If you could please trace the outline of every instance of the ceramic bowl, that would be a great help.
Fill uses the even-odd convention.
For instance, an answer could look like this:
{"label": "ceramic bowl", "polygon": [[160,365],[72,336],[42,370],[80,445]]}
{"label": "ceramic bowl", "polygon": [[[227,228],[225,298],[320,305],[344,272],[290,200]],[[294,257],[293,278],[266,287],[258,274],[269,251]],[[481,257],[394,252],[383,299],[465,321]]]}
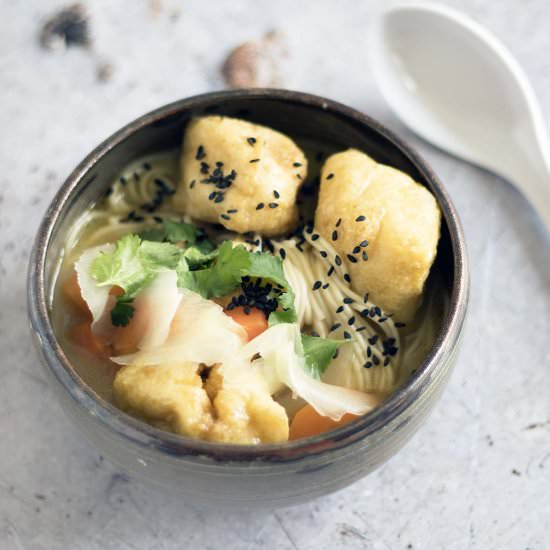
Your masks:
{"label": "ceramic bowl", "polygon": [[[423,422],[442,392],[454,365],[466,316],[469,282],[464,238],[456,212],[443,185],[422,158],[399,138],[376,121],[348,107],[321,97],[291,91],[262,89],[211,93],[184,99],[160,108],[135,120],[104,141],[79,164],[62,186],[49,207],[40,226],[29,265],[28,303],[31,328],[39,354],[51,379],[62,407],[90,442],[107,458],[135,478],[153,483],[164,490],[180,493],[194,502],[254,508],[292,505],[338,490],[369,474],[399,450]],[[51,321],[52,291],[67,232],[78,215],[104,194],[114,177],[130,161],[150,152],[179,146],[186,123],[192,115],[216,113],[245,118],[274,128],[291,135],[320,139],[342,149],[354,147],[366,152],[380,162],[391,165],[409,174],[433,193],[439,203],[443,216],[442,232],[435,268],[441,271],[450,296],[450,305],[434,345],[413,376],[373,412],[331,433],[283,444],[250,446],[216,444],[165,433],[127,415],[101,398],[84,383],[66,357],[55,336]]]}

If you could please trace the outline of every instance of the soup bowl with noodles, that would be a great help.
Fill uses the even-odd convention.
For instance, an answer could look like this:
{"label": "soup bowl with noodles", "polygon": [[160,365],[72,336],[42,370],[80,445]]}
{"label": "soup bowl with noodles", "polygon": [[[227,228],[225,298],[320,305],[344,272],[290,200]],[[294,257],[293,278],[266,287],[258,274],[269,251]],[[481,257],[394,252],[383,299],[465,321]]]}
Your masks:
{"label": "soup bowl with noodles", "polygon": [[202,502],[247,507],[292,505],[338,490],[373,471],[403,446],[425,419],[440,395],[455,363],[467,309],[469,282],[464,238],[456,212],[441,182],[417,153],[375,120],[331,100],[296,92],[262,89],[211,93],[178,101],[140,117],[104,141],[72,172],[55,197],[40,226],[29,265],[28,307],[34,341],[64,410],[102,454],[132,476]]}

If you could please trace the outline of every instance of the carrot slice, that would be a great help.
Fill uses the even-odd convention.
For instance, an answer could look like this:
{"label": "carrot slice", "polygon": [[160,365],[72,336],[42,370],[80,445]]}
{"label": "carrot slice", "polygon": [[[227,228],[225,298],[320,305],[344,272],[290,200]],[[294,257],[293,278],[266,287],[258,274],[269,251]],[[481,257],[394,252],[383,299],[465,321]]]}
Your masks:
{"label": "carrot slice", "polygon": [[232,318],[235,322],[239,324],[246,330],[249,342],[251,340],[263,332],[268,328],[268,323],[265,314],[259,309],[253,307],[249,309],[249,313],[246,313],[244,307],[239,306],[229,310],[225,309],[225,313]]}
{"label": "carrot slice", "polygon": [[73,342],[86,349],[93,354],[102,357],[108,357],[110,354],[109,345],[103,339],[92,333],[91,324],[86,321],[74,326],[70,331],[69,335]]}
{"label": "carrot slice", "polygon": [[290,425],[289,439],[293,440],[318,435],[335,429],[351,422],[360,417],[349,413],[345,414],[339,421],[335,421],[325,416],[320,415],[309,403],[296,413]]}
{"label": "carrot slice", "polygon": [[91,314],[87,305],[82,296],[80,287],[78,282],[76,270],[74,271],[66,277],[62,287],[62,294],[66,301],[82,313],[91,319]]}

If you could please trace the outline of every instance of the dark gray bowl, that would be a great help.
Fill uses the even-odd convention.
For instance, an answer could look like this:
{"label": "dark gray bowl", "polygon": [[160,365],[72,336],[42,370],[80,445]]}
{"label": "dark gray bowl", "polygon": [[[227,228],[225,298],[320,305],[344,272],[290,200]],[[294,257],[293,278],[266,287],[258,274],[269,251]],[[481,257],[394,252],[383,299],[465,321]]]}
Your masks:
{"label": "dark gray bowl", "polygon": [[[469,284],[464,238],[455,209],[441,183],[423,159],[400,139],[374,120],[341,104],[319,97],[291,91],[262,89],[211,93],[178,101],[143,116],[121,129],[101,144],[79,164],[63,185],[46,212],[38,233],[29,265],[28,304],[32,330],[39,354],[56,388],[62,406],[86,436],[105,456],[135,477],[150,481],[167,490],[176,491],[203,502],[244,506],[281,506],[299,503],[344,487],[371,472],[396,452],[415,432],[435,403],[444,387],[454,364],[466,315]],[[433,348],[412,377],[373,412],[329,434],[279,445],[242,446],[216,444],[168,434],[130,417],[102,399],[80,379],[61,348],[52,329],[51,300],[57,265],[68,230],[78,214],[101,196],[122,167],[130,161],[147,153],[180,145],[185,123],[191,116],[204,113],[217,113],[247,118],[290,134],[321,139],[341,148],[354,147],[365,151],[379,161],[399,168],[427,187],[437,198],[443,214],[442,234],[435,269],[442,271],[450,296],[450,307]]]}

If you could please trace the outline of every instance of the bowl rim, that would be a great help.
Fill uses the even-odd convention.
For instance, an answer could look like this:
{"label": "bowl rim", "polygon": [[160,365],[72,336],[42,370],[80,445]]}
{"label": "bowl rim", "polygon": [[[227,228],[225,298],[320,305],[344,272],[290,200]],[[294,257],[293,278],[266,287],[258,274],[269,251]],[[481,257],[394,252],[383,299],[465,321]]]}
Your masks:
{"label": "bowl rim", "polygon": [[[140,447],[155,448],[162,453],[182,457],[191,455],[217,461],[291,461],[345,447],[380,430],[404,411],[424,392],[444,365],[444,354],[452,352],[457,345],[466,314],[469,292],[469,273],[465,239],[457,212],[446,190],[427,162],[403,140],[376,120],[352,108],[330,99],[302,92],[271,88],[255,88],[204,93],[172,102],[140,116],[111,135],[90,152],[69,175],[52,200],[39,227],[29,261],[28,272],[28,311],[32,332],[38,348],[49,370],[72,399],[109,429]],[[73,368],[57,340],[49,316],[49,289],[45,286],[46,259],[52,235],[66,203],[81,188],[89,183],[86,176],[103,156],[134,133],[144,127],[190,109],[202,108],[229,100],[243,99],[280,101],[318,109],[346,119],[356,125],[379,134],[411,162],[431,186],[430,190],[436,197],[449,231],[454,262],[454,279],[448,312],[443,321],[441,330],[428,354],[412,376],[377,408],[355,421],[329,433],[279,444],[244,445],[215,443],[164,432],[126,414],[96,394],[94,390],[85,384]]]}

